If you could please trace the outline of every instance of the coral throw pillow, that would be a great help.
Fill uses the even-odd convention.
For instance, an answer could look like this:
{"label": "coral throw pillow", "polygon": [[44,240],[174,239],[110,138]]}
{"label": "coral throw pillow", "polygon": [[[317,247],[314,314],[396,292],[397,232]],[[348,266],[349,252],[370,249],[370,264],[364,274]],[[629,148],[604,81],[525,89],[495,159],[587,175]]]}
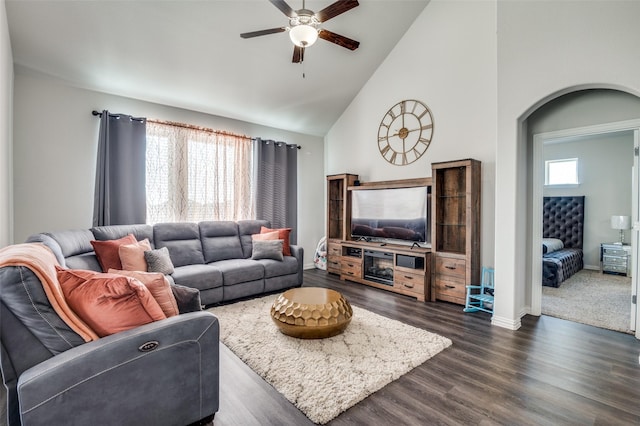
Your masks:
{"label": "coral throw pillow", "polygon": [[144,254],[145,251],[151,250],[151,246],[148,239],[143,240],[132,244],[126,244],[120,245],[118,251],[123,270],[132,271],[140,271],[147,272],[147,263]]}
{"label": "coral throw pillow", "polygon": [[122,270],[116,270],[110,269],[109,272],[110,273],[132,277],[137,279],[145,285],[149,290],[154,298],[158,303],[165,315],[168,317],[174,316],[179,314],[179,309],[169,281],[162,273],[152,272],[146,272]]}
{"label": "coral throw pillow", "polygon": [[110,269],[122,269],[119,253],[119,247],[124,244],[133,244],[138,242],[132,233],[126,236],[116,240],[110,240],[102,241],[92,240],[91,242],[103,272],[106,272]]}
{"label": "coral throw pillow", "polygon": [[291,228],[270,229],[262,226],[260,232],[261,234],[270,233],[268,232],[278,231],[279,235],[278,239],[283,239],[283,255],[287,256],[291,256],[290,245],[290,238]]}
{"label": "coral throw pillow", "polygon": [[102,337],[123,331],[166,318],[164,313],[145,285],[135,278],[120,275],[81,270],[73,270],[57,267],[57,277],[66,300],[71,308],[98,336]]}
{"label": "coral throw pillow", "polygon": [[252,236],[252,240],[256,241],[257,240],[261,241],[268,240],[275,240],[279,239],[279,237],[280,233],[276,230],[276,231],[262,233],[260,234],[253,234]]}

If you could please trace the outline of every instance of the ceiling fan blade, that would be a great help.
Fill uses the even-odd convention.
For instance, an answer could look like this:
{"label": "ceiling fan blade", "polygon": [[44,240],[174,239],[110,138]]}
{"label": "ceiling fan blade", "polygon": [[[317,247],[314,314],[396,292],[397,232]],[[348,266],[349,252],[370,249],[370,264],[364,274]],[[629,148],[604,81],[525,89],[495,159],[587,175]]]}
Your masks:
{"label": "ceiling fan blade", "polygon": [[324,29],[323,29],[318,32],[318,37],[333,43],[351,50],[354,50],[358,48],[360,43],[359,42],[338,34],[332,32]]}
{"label": "ceiling fan blade", "polygon": [[281,28],[276,28],[268,29],[257,31],[244,33],[240,34],[241,37],[247,39],[245,38],[250,38],[260,36],[271,34],[278,33],[286,31],[286,27],[279,27]]}
{"label": "ceiling fan blade", "polygon": [[284,0],[269,0],[270,2],[287,16],[290,18],[296,17],[297,15],[296,11],[291,8]]}
{"label": "ceiling fan blade", "polygon": [[353,8],[359,5],[358,0],[338,0],[315,14],[316,18],[321,22],[324,22]]}
{"label": "ceiling fan blade", "polygon": [[292,63],[299,63],[303,62],[304,58],[304,50],[306,50],[302,47],[296,46],[294,46],[293,56],[292,61]]}

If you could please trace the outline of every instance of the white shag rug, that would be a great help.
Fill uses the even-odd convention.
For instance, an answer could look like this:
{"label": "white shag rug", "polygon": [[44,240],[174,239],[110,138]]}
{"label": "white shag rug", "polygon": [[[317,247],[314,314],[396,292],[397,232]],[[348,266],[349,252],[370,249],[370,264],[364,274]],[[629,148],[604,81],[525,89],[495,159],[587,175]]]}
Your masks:
{"label": "white shag rug", "polygon": [[542,299],[542,314],[607,329],[630,333],[631,299],[631,278],[627,277],[609,274],[603,274],[598,271],[583,269],[565,281],[561,283],[559,288],[543,286]]}
{"label": "white shag rug", "polygon": [[353,306],[353,318],[344,333],[327,339],[296,339],[280,333],[270,317],[270,307],[277,296],[268,296],[257,299],[206,309],[218,317],[220,324],[220,340],[253,370],[267,381],[315,423],[324,424],[352,406],[432,357],[452,344],[450,339]]}

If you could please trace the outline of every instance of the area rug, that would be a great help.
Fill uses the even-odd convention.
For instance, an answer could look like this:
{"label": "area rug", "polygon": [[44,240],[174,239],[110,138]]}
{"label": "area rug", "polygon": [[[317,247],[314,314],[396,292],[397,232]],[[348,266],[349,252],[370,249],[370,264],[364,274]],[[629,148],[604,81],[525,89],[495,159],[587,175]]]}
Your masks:
{"label": "area rug", "polygon": [[542,314],[612,330],[630,333],[631,297],[631,278],[615,275],[603,274],[598,271],[583,269],[562,283],[559,288],[555,288],[543,286],[542,299]]}
{"label": "area rug", "polygon": [[266,297],[207,309],[219,318],[220,326],[220,340],[253,370],[262,377],[314,422],[324,424],[368,396],[429,359],[453,343],[448,338],[381,316],[353,305],[353,319],[343,334],[326,339],[310,340],[292,338],[279,332],[270,316],[270,308],[276,296]]}

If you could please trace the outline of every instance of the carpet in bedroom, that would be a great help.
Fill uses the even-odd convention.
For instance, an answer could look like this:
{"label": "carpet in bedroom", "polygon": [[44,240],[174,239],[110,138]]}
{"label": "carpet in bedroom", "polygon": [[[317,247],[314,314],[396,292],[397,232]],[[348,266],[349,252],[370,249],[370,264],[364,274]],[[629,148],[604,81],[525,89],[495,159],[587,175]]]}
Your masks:
{"label": "carpet in bedroom", "polygon": [[598,271],[583,269],[565,281],[557,288],[543,286],[542,299],[542,314],[603,328],[627,333],[631,333],[630,327],[631,303],[631,278],[617,275],[603,274]]}

